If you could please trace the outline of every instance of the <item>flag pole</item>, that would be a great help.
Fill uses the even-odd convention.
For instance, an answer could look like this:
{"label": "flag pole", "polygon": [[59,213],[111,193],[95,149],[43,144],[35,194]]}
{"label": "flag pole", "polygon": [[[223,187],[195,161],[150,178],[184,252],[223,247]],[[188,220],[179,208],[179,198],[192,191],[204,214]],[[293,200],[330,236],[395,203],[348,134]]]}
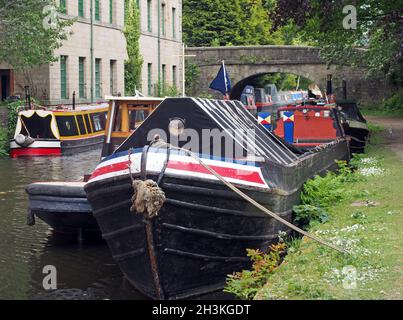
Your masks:
{"label": "flag pole", "polygon": [[226,94],[224,96],[224,100],[229,100],[228,91],[227,92],[228,86],[227,77],[225,65],[225,60],[222,60],[222,65],[224,76],[225,88]]}

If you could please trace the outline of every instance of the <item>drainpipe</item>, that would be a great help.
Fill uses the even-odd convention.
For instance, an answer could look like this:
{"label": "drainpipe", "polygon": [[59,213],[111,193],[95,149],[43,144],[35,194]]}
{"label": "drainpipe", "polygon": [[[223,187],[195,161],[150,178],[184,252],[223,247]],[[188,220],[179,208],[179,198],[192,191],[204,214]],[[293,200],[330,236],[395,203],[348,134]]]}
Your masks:
{"label": "drainpipe", "polygon": [[91,22],[90,31],[90,57],[91,63],[90,61],[91,69],[91,83],[90,87],[91,95],[91,103],[94,103],[94,48],[93,29],[94,25],[93,8],[93,0],[91,0],[90,3],[91,3],[90,8],[90,24]]}
{"label": "drainpipe", "polygon": [[161,29],[161,0],[158,0],[158,97],[161,93],[161,85],[162,87],[161,80]]}

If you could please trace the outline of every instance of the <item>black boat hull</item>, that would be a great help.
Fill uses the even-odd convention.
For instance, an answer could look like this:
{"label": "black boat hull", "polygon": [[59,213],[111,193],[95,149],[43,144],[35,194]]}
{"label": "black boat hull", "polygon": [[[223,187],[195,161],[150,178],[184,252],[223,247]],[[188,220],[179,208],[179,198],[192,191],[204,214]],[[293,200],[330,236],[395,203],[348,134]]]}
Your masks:
{"label": "black boat hull", "polygon": [[79,236],[100,236],[100,230],[97,223],[92,214],[92,210],[83,188],[84,183],[35,183],[27,186],[26,190],[29,196],[29,214],[37,217],[46,223],[57,233]]}
{"label": "black boat hull", "polygon": [[351,137],[350,144],[350,148],[352,153],[364,153],[367,142],[369,138],[369,130],[366,123],[363,122],[353,121],[348,120],[344,125],[344,130],[346,135]]}
{"label": "black boat hull", "polygon": [[[267,250],[270,244],[277,242],[280,231],[289,232],[291,231],[276,220],[259,211],[250,204],[229,190],[219,181],[211,181],[192,178],[165,176],[160,186],[165,192],[167,199],[158,216],[151,220],[142,215],[130,212],[131,200],[133,193],[130,177],[126,175],[92,182],[84,187],[97,221],[114,257],[125,276],[139,291],[154,299],[182,299],[222,289],[228,274],[250,267],[250,261],[246,254],[247,249]],[[292,207],[299,202],[300,191],[304,182],[312,176],[336,167],[335,160],[349,160],[349,150],[346,140],[338,140],[322,148],[321,153],[308,155],[290,167],[271,165],[265,168],[263,174],[271,180],[278,188],[265,189],[240,187],[241,190],[288,221],[292,220]],[[157,175],[147,175],[148,179],[157,180]]]}

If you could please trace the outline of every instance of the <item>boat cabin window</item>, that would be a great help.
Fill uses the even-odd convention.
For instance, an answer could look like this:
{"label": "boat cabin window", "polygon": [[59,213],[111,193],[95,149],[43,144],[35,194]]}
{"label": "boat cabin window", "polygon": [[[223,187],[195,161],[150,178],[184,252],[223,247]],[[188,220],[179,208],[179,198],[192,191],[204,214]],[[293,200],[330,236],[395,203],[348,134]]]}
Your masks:
{"label": "boat cabin window", "polygon": [[56,121],[58,126],[59,132],[61,136],[75,136],[79,135],[79,134],[76,122],[74,116],[56,116]]}
{"label": "boat cabin window", "polygon": [[56,139],[51,129],[51,124],[52,118],[51,114],[45,117],[41,117],[35,113],[30,117],[26,117],[22,114],[20,120],[21,118],[22,125],[20,133],[27,136],[28,135],[33,138],[50,139]]}
{"label": "boat cabin window", "polygon": [[88,133],[92,133],[90,121],[89,114],[85,114],[87,115],[84,115],[85,123],[87,130]]}
{"label": "boat cabin window", "polygon": [[80,132],[81,135],[83,135],[87,134],[84,122],[83,116],[81,115],[77,115],[76,117]]}
{"label": "boat cabin window", "polygon": [[93,131],[96,132],[102,131],[105,126],[105,115],[101,113],[96,113],[98,114],[91,114],[90,116],[92,120],[93,127]]}
{"label": "boat cabin window", "polygon": [[130,126],[130,130],[134,130],[148,117],[149,113],[147,110],[142,110],[134,109],[129,111]]}
{"label": "boat cabin window", "polygon": [[121,131],[122,115],[122,110],[120,107],[119,110],[118,109],[117,115],[114,122],[113,131],[115,132],[119,132]]}
{"label": "boat cabin window", "polygon": [[248,105],[248,100],[246,95],[241,95],[241,99],[240,99],[242,103],[246,106]]}

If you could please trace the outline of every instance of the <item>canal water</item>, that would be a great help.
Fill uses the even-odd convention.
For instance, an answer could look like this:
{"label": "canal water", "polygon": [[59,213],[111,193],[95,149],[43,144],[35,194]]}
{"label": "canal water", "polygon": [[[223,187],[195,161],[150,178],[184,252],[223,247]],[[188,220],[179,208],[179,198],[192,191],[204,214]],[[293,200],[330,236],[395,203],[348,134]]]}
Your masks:
{"label": "canal water", "polygon": [[[36,225],[31,227],[26,225],[26,217],[28,205],[28,199],[25,189],[27,184],[40,181],[79,181],[84,175],[92,172],[99,160],[100,150],[67,157],[44,157],[13,159],[0,159],[0,299],[146,299],[132,288],[123,277],[112,257],[105,243],[101,240],[88,240],[80,243],[73,239],[53,233],[46,224],[37,218]],[[45,276],[42,272],[46,265],[55,265],[57,272],[58,290],[50,293],[43,289],[42,281]]]}
{"label": "canal water", "polygon": [[[82,179],[83,175],[91,173],[99,161],[100,150],[64,157],[44,157],[13,159],[7,158],[0,158],[0,299],[44,299],[48,300],[73,299],[81,300],[92,299],[107,299],[142,300],[147,299],[134,289],[124,278],[117,265],[112,258],[107,246],[101,239],[88,239],[80,243],[75,239],[53,233],[49,226],[36,217],[36,226],[27,226],[26,221],[28,205],[28,197],[24,189],[30,183],[42,181],[78,181]],[[43,274],[43,268],[49,265],[56,266],[58,287],[56,291],[48,292],[44,290],[42,282],[46,274]],[[196,299],[234,299],[230,295],[222,293],[214,294],[200,297]]]}

